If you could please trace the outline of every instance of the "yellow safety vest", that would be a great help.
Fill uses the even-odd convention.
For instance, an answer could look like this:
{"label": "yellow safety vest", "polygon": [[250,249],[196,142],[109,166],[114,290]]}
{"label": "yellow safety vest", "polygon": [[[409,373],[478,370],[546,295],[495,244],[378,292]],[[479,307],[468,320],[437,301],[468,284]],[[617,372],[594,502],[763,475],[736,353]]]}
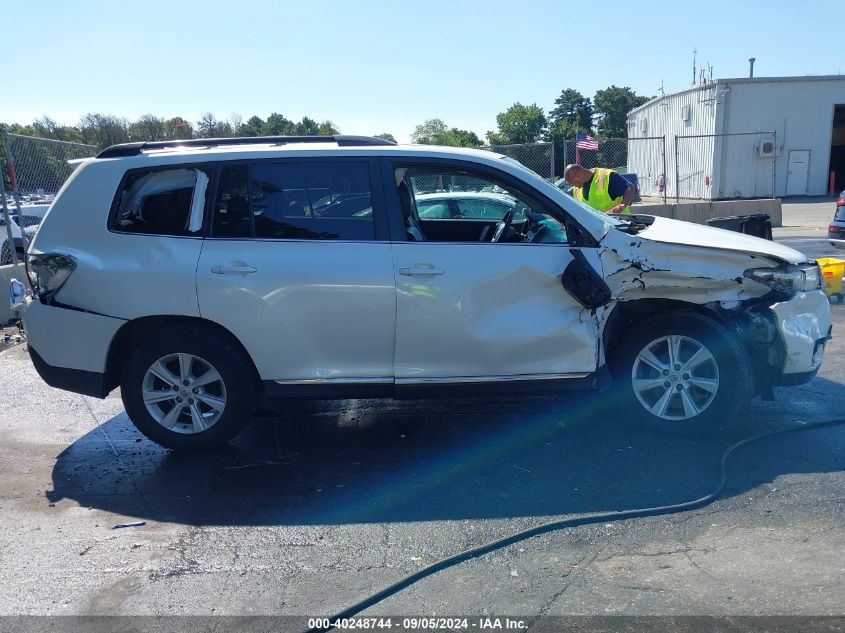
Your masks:
{"label": "yellow safety vest", "polygon": [[[623,195],[614,199],[609,196],[609,186],[610,176],[615,170],[603,168],[595,168],[593,171],[593,176],[591,180],[588,200],[584,200],[582,187],[574,187],[572,190],[573,196],[578,200],[601,212],[605,212],[623,200]],[[625,207],[622,212],[624,214],[631,214],[630,207]]]}

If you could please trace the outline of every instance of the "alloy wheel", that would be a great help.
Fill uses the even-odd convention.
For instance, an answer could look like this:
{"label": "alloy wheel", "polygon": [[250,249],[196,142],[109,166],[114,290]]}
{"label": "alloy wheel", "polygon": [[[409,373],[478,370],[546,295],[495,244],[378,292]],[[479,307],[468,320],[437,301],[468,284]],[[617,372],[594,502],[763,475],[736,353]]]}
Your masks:
{"label": "alloy wheel", "polygon": [[696,417],[711,405],[719,389],[719,370],[714,356],[704,344],[689,337],[677,335],[659,337],[647,344],[634,359],[631,375],[633,391],[641,405],[653,415],[663,420],[682,421]]}
{"label": "alloy wheel", "polygon": [[188,353],[173,353],[160,358],[150,366],[144,376],[142,384],[142,397],[147,410],[154,419],[165,428],[176,433],[191,434],[203,432],[218,422],[226,407],[226,387],[221,375],[208,361]]}

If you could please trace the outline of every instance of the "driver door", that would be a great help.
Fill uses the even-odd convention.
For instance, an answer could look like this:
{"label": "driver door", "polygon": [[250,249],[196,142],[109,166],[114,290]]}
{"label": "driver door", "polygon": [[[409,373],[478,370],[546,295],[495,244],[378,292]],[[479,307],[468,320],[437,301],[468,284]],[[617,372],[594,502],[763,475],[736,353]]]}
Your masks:
{"label": "driver door", "polygon": [[[455,219],[439,220],[459,228],[450,232],[445,224],[428,233],[422,224],[425,240],[412,240],[413,233],[403,230],[415,220],[408,218],[408,204],[433,193],[458,196],[471,191],[477,199],[487,191],[493,200],[512,199],[516,221],[513,229],[522,230],[527,210],[553,215],[562,213],[514,186],[512,177],[492,170],[475,172],[462,166],[449,172],[448,162],[418,163],[412,161],[390,165],[391,178],[385,176],[394,239],[393,254],[397,299],[395,374],[397,385],[420,383],[500,382],[555,378],[581,378],[597,369],[597,335],[593,318],[562,288],[561,275],[573,258],[567,243],[530,243],[518,241],[491,243],[495,225],[487,233],[485,241],[467,240],[468,231]],[[597,266],[595,249],[584,249],[585,255]],[[412,192],[414,201],[399,200],[402,193]],[[402,231],[395,231],[396,223],[402,223]]]}

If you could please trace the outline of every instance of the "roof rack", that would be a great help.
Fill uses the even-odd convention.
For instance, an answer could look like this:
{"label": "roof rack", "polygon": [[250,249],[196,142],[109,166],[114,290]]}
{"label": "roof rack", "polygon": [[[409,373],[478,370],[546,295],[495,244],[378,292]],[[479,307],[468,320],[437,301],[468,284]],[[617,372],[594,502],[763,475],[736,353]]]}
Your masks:
{"label": "roof rack", "polygon": [[279,145],[295,143],[336,143],[339,147],[360,146],[373,146],[396,145],[394,142],[374,137],[345,135],[333,135],[331,136],[274,136],[252,137],[213,138],[203,139],[176,139],[165,141],[137,142],[118,144],[109,147],[97,154],[97,158],[112,158],[134,156],[138,155],[147,150],[193,147],[215,147],[225,145],[249,145],[266,144]]}

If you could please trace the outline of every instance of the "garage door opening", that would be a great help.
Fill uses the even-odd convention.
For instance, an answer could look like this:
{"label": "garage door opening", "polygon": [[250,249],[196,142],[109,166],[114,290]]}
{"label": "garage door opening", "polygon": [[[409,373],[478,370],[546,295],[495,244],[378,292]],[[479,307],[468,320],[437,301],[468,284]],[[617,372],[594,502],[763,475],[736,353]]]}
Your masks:
{"label": "garage door opening", "polygon": [[845,105],[836,105],[834,111],[829,172],[835,172],[835,178],[834,193],[836,194],[845,189]]}

